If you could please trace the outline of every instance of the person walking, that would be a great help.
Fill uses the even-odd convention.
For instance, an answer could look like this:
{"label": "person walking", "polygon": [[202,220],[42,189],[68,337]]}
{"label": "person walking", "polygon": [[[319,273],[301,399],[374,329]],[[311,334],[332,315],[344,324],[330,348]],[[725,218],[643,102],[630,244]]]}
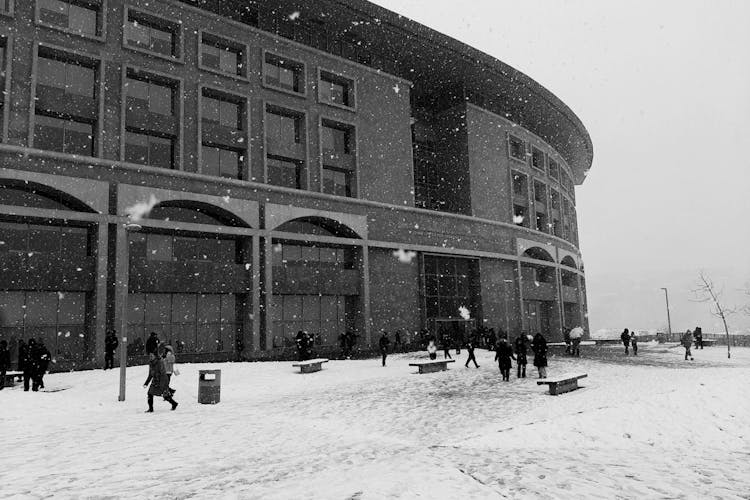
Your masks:
{"label": "person walking", "polygon": [[0,343],[0,390],[4,389],[5,383],[5,377],[7,372],[10,368],[10,352],[8,349],[8,344],[6,340],[1,340]]}
{"label": "person walking", "polygon": [[437,347],[435,343],[434,339],[430,338],[430,339],[427,346],[427,350],[430,360],[435,360],[437,355]]}
{"label": "person walking", "polygon": [[517,378],[526,378],[527,355],[528,349],[528,340],[524,331],[521,335],[516,338],[515,343],[515,352],[517,359]]}
{"label": "person walking", "polygon": [[688,360],[688,357],[691,361],[695,359],[692,357],[691,348],[693,341],[693,336],[690,330],[688,329],[681,339],[681,343],[685,349],[685,355],[684,360]]}
{"label": "person walking", "polygon": [[104,370],[110,369],[114,369],[114,353],[117,348],[119,344],[117,337],[113,329],[109,329],[106,334],[104,343],[105,349],[105,359]]}
{"label": "person walking", "polygon": [[539,374],[539,378],[547,378],[547,344],[546,340],[541,333],[536,333],[532,342],[532,350],[534,353],[534,366],[536,366]]}
{"label": "person walking", "polygon": [[145,344],[145,351],[147,355],[152,353],[156,355],[158,352],[158,347],[160,343],[158,338],[157,333],[152,331],[150,335]]}
{"label": "person walking", "polygon": [[497,361],[504,381],[509,381],[509,374],[512,366],[511,359],[516,360],[512,348],[505,337],[500,337],[496,350],[495,361]]}
{"label": "person walking", "polygon": [[166,385],[171,395],[177,391],[171,387],[171,381],[172,375],[179,375],[179,371],[174,367],[176,360],[173,349],[171,345],[165,345],[164,347],[163,360],[165,373],[167,381]]}
{"label": "person walking", "polygon": [[693,334],[695,341],[695,348],[698,349],[703,349],[703,340],[702,331],[701,327],[697,326],[694,330]]}
{"label": "person walking", "polygon": [[449,351],[450,347],[450,337],[448,333],[444,331],[441,336],[442,347],[443,349],[444,355],[444,359],[452,359],[452,358]]}
{"label": "person walking", "polygon": [[403,349],[402,337],[402,333],[400,329],[395,331],[394,343],[394,347],[393,349],[394,353],[399,352]]}
{"label": "person walking", "polygon": [[145,412],[149,413],[154,411],[153,406],[154,396],[159,396],[172,405],[171,409],[174,410],[177,408],[178,404],[172,397],[168,384],[163,362],[154,351],[149,354],[149,374],[144,384],[144,388],[148,386],[147,398],[148,408]]}
{"label": "person walking", "polygon": [[630,341],[634,357],[635,356],[637,356],[638,350],[638,339],[637,335],[635,331],[632,331],[630,335]]}
{"label": "person walking", "polygon": [[17,371],[21,372],[25,372],[25,363],[27,359],[28,355],[28,346],[26,342],[21,338],[18,342],[18,352],[17,367]]}
{"label": "person walking", "polygon": [[388,352],[388,349],[390,345],[390,340],[388,337],[388,333],[383,329],[379,342],[379,346],[382,357],[382,366],[385,367],[386,365],[386,360]]}
{"label": "person walking", "polygon": [[566,354],[572,354],[571,346],[572,340],[571,335],[571,331],[572,330],[567,327],[563,327],[564,342],[566,346],[565,351]]}
{"label": "person walking", "polygon": [[469,362],[473,361],[476,368],[480,368],[475,357],[475,349],[474,340],[471,336],[467,341],[466,346],[468,353],[468,357],[465,364],[465,367],[468,368]]}
{"label": "person walking", "polygon": [[36,391],[44,388],[44,383],[43,378],[48,368],[51,358],[51,354],[45,345],[43,339],[41,339],[36,343],[35,363],[36,369],[33,381],[36,388],[32,387],[32,390]]}
{"label": "person walking", "polygon": [[569,331],[569,336],[571,344],[571,349],[570,354],[577,357],[580,357],[580,345],[584,332],[583,328],[581,326],[577,326]]}
{"label": "person walking", "polygon": [[[24,391],[29,391],[30,387],[30,382],[33,380],[38,369],[36,365],[35,357],[31,354],[36,352],[36,342],[32,337],[25,346],[22,352],[23,358],[21,358],[19,353],[19,367],[23,366]],[[33,383],[34,387],[36,387],[36,383]],[[33,390],[39,390],[37,388]]]}
{"label": "person walking", "polygon": [[630,334],[628,328],[625,328],[621,334],[620,338],[625,348],[625,352],[626,356],[629,354],[630,336]]}

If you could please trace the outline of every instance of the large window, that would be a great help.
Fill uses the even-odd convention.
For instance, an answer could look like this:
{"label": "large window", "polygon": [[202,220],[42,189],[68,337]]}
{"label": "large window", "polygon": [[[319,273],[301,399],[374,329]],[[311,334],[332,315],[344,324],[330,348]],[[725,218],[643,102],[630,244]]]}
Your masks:
{"label": "large window", "polygon": [[461,318],[461,313],[459,308],[464,307],[469,310],[472,318],[476,318],[478,310],[478,300],[477,279],[478,275],[477,262],[471,259],[424,255],[424,295],[426,302],[426,318]]}
{"label": "large window", "polygon": [[52,354],[53,362],[66,361],[81,362],[86,356],[85,348],[86,330],[85,324],[86,308],[86,293],[65,291],[0,291],[0,339],[6,340],[12,345],[20,339],[28,340],[32,338],[43,342]]}
{"label": "large window", "polygon": [[338,342],[339,336],[346,331],[347,321],[347,297],[335,295],[280,295],[274,297],[272,315],[274,336],[278,338],[292,340],[299,330],[304,330],[313,335],[318,343],[324,345],[334,345]]}
{"label": "large window", "polygon": [[202,120],[208,122],[217,124],[237,130],[242,130],[242,118],[243,114],[242,109],[242,104],[236,101],[221,98],[217,95],[207,94],[205,90],[202,99]]}
{"label": "large window", "polygon": [[351,197],[353,192],[353,176],[351,171],[336,168],[328,166],[323,166],[323,193],[346,197]]}
{"label": "large window", "polygon": [[514,159],[520,160],[526,162],[526,147],[524,141],[509,134],[508,138],[509,156]]}
{"label": "large window", "polygon": [[555,178],[553,179],[559,180],[560,175],[559,174],[559,166],[557,162],[550,158],[548,158],[548,163],[549,173],[550,177]]}
{"label": "large window", "polygon": [[535,147],[532,147],[532,153],[531,158],[533,167],[541,171],[545,171],[544,154],[541,150]]}
{"label": "large window", "polygon": [[241,179],[244,155],[239,151],[211,145],[205,143],[202,145],[201,158],[201,173],[208,175],[218,176],[228,178]]}
{"label": "large window", "polygon": [[210,353],[234,351],[236,338],[242,332],[242,325],[238,320],[239,298],[233,294],[134,293],[128,295],[128,313],[127,317],[129,342],[128,355],[145,355],[145,342],[151,332],[156,332],[160,340],[173,346],[178,353]]}
{"label": "large window", "polygon": [[143,164],[161,168],[170,169],[174,168],[174,139],[169,137],[163,137],[140,131],[132,130],[126,130],[125,137],[125,161],[135,163]]}
{"label": "large window", "polygon": [[327,268],[329,269],[334,268],[349,269],[353,267],[353,256],[351,251],[343,248],[320,246],[307,246],[282,243],[274,244],[273,253],[273,267],[299,266]]}
{"label": "large window", "polygon": [[278,144],[287,146],[301,143],[302,133],[302,116],[297,114],[287,113],[276,108],[269,108],[265,114],[266,122],[266,137]]}
{"label": "large window", "polygon": [[304,66],[302,63],[295,61],[267,52],[265,54],[263,68],[263,79],[265,85],[271,87],[298,94],[305,94],[304,79]]}
{"label": "large window", "polygon": [[93,36],[97,36],[101,35],[101,0],[37,0],[39,11],[39,21],[54,26],[77,33]]}
{"label": "large window", "polygon": [[128,8],[124,32],[126,45],[130,47],[177,59],[181,59],[180,48],[180,24],[172,22],[141,12]]}
{"label": "large window", "polygon": [[319,94],[320,101],[325,103],[348,108],[354,108],[355,97],[354,94],[354,84],[353,80],[324,71],[320,71]]}
{"label": "large window", "polygon": [[338,126],[328,121],[324,121],[321,130],[321,136],[322,148],[324,152],[330,152],[338,154],[350,154],[352,151],[352,127]]}
{"label": "large window", "polygon": [[302,189],[301,166],[299,162],[281,158],[269,156],[267,159],[267,182],[273,185],[298,189]]}
{"label": "large window", "polygon": [[35,118],[34,135],[34,148],[72,154],[90,156],[94,156],[94,124],[59,117],[37,114]]}
{"label": "large window", "polygon": [[546,200],[547,194],[546,185],[543,183],[538,181],[534,181],[534,197],[535,201],[544,204],[546,207]]}
{"label": "large window", "polygon": [[449,210],[446,200],[441,188],[442,178],[438,170],[437,155],[437,150],[434,143],[428,142],[415,141],[413,148],[414,165],[415,201],[415,207],[433,210]]}
{"label": "large window", "polygon": [[132,246],[131,253],[135,257],[140,257],[150,261],[175,262],[195,261],[206,262],[211,262],[219,264],[235,264],[238,258],[236,240],[229,238],[220,238],[214,235],[191,236],[183,235],[152,233],[145,234],[135,234],[131,236],[130,241]]}
{"label": "large window", "polygon": [[245,46],[211,34],[201,33],[200,56],[200,60],[202,67],[232,76],[247,77],[246,56],[246,50]]}
{"label": "large window", "polygon": [[138,109],[161,115],[170,116],[174,115],[174,84],[169,82],[152,79],[148,75],[138,74],[133,71],[129,71],[126,81],[125,88],[127,94],[129,111],[133,111]]}
{"label": "large window", "polygon": [[40,54],[38,61],[38,77],[37,84],[60,89],[69,94],[93,98],[95,95],[96,71],[94,67],[77,61],[67,59],[61,56],[56,56],[44,54]]}
{"label": "large window", "polygon": [[514,171],[512,172],[513,186],[513,191],[514,195],[521,197],[525,199],[528,197],[528,179],[526,175]]}
{"label": "large window", "polygon": [[29,255],[40,254],[62,256],[68,259],[82,259],[89,255],[88,240],[88,233],[87,228],[66,226],[58,226],[17,222],[0,222],[0,232],[3,243],[0,247],[0,254],[8,252]]}

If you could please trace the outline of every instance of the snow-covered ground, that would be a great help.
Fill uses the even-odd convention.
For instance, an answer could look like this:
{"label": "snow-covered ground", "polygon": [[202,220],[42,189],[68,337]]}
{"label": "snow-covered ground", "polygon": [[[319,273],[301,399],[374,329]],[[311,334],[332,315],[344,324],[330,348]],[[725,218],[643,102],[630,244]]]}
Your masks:
{"label": "snow-covered ground", "polygon": [[[490,352],[477,350],[481,369],[464,368],[465,350],[447,372],[419,375],[407,364],[422,353],[390,356],[385,369],[378,360],[330,361],[321,372],[302,375],[288,362],[180,366],[182,375],[172,380],[180,407],[173,412],[159,399],[154,414],[144,414],[146,366],[128,369],[127,402],[117,402],[118,371],[95,371],[47,375],[47,393],[24,392],[20,386],[0,392],[0,498],[165,498],[360,499],[407,498],[451,499],[466,498],[750,498],[750,398],[746,389],[750,373],[750,349],[735,348],[729,361],[724,347],[697,350],[695,362],[683,362],[681,348],[641,343],[639,358],[625,358],[616,346],[584,349],[584,358],[551,357],[550,376],[575,370],[589,373],[580,390],[555,397],[538,385],[530,365],[530,378],[503,383]],[[222,369],[221,403],[214,405],[197,404],[197,369]]]}

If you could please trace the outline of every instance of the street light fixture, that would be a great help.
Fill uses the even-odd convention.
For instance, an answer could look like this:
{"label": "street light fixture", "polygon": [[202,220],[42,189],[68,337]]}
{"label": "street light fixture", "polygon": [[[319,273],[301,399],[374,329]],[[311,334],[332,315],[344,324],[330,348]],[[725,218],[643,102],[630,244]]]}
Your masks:
{"label": "street light fixture", "polygon": [[660,288],[665,292],[666,305],[668,324],[668,338],[671,342],[673,340],[672,338],[671,323],[669,307],[668,293],[668,289],[664,287]]}
{"label": "street light fixture", "polygon": [[122,258],[124,272],[121,276],[120,283],[121,305],[119,330],[121,342],[120,343],[120,361],[119,392],[118,401],[125,401],[126,385],[127,349],[128,345],[127,328],[127,306],[128,294],[129,272],[130,267],[129,262],[129,242],[127,237],[129,232],[136,232],[142,229],[141,225],[128,220],[123,226],[125,233],[122,255],[117,256]]}

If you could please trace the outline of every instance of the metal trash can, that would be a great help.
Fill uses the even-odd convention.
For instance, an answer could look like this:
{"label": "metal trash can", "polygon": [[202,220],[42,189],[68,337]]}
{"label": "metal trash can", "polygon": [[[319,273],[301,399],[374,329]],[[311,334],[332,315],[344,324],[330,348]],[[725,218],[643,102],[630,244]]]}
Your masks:
{"label": "metal trash can", "polygon": [[199,370],[198,403],[205,404],[217,404],[220,400],[221,370]]}

